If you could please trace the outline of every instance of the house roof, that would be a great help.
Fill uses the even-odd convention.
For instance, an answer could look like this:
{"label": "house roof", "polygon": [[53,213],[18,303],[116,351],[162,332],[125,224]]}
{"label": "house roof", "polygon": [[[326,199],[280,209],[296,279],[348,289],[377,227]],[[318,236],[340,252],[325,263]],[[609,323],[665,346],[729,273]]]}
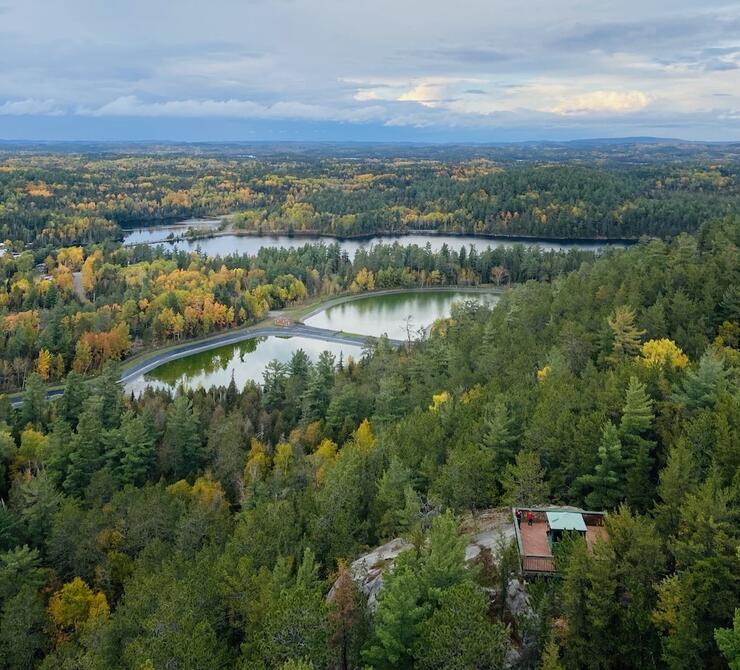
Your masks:
{"label": "house roof", "polygon": [[558,511],[553,512],[547,511],[547,520],[551,530],[572,530],[582,532],[586,532],[587,529],[581,513],[574,512]]}

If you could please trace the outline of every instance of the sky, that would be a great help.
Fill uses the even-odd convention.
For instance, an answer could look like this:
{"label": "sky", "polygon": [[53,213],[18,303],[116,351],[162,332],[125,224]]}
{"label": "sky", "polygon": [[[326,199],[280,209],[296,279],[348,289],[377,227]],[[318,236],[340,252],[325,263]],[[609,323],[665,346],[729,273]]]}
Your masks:
{"label": "sky", "polygon": [[115,3],[91,0],[0,0],[0,139],[69,140],[275,141],[282,140],[485,142],[647,136],[719,141],[740,139],[740,1],[701,0],[283,0],[127,0]]}

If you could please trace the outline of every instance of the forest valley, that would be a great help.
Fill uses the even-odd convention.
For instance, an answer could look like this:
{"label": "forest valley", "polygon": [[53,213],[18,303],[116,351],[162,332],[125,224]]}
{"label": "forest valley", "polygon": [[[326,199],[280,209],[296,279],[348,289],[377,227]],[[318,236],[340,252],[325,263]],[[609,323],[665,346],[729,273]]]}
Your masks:
{"label": "forest valley", "polygon": [[[176,152],[157,154],[14,153],[0,156],[0,297],[0,390],[24,389],[18,408],[0,395],[0,668],[56,670],[241,668],[262,670],[437,669],[467,670],[716,669],[740,667],[740,228],[737,161],[697,153],[674,160],[631,154],[550,163],[514,157],[336,158],[290,154],[261,159]],[[410,346],[395,348],[382,337],[351,359],[324,352],[315,362],[299,349],[287,363],[271,362],[259,384],[123,394],[119,367],[139,351],[258,322],[268,311],[320,298],[383,288],[483,284],[510,286],[494,307],[464,301]],[[557,252],[519,245],[481,250],[379,245],[348,258],[335,243],[214,258],[150,246],[122,247],[122,226],[228,213],[243,232],[317,231],[339,235],[427,230],[575,238],[642,238],[626,249]],[[549,504],[607,511],[607,537],[589,550],[583,540],[564,541],[556,552],[557,577],[529,580],[527,614],[506,607],[506,590],[521,577],[514,544],[465,561],[466,532],[492,509]],[[396,537],[411,545],[385,571],[376,607],[370,608],[350,568],[356,557]],[[61,398],[46,400],[47,383],[64,385]]]}
{"label": "forest valley", "polygon": [[361,251],[352,260],[334,244],[291,250],[264,248],[257,255],[214,258],[144,246],[121,248],[122,226],[170,222],[193,216],[228,216],[230,229],[247,233],[320,233],[343,236],[422,230],[571,239],[665,237],[698,230],[701,223],[739,211],[738,163],[733,154],[710,148],[684,149],[678,161],[664,147],[633,147],[590,152],[588,165],[582,153],[547,148],[550,163],[533,154],[500,150],[490,157],[453,152],[427,158],[382,157],[343,157],[269,151],[258,159],[229,153],[45,153],[0,151],[0,236],[6,253],[0,254],[0,392],[21,389],[34,372],[45,382],[59,384],[71,369],[85,376],[97,375],[106,361],[120,362],[143,350],[259,322],[269,311],[313,299],[386,288],[519,283],[532,279],[548,281],[594,258],[589,251],[549,252],[526,247],[452,250],[385,245]]}
{"label": "forest valley", "polygon": [[[38,375],[31,378],[21,408],[0,407],[0,665],[9,668],[468,668],[501,668],[510,648],[524,648],[519,668],[721,668],[738,662],[740,575],[738,540],[740,529],[740,217],[725,217],[667,242],[652,240],[593,259],[554,255],[558,268],[542,281],[520,281],[492,308],[464,302],[412,347],[395,350],[381,339],[358,360],[337,361],[327,352],[314,364],[299,350],[288,364],[271,364],[263,383],[170,394],[150,389],[137,398],[122,395],[115,362],[105,361],[99,378],[85,383],[72,363],[63,397],[49,404]],[[569,542],[556,557],[560,576],[529,584],[533,613],[525,618],[512,615],[501,602],[518,563],[507,548],[497,562],[486,556],[466,567],[459,519],[490,507],[550,502],[607,510],[608,538],[587,552],[584,541]],[[192,259],[120,250],[100,251],[100,277],[120,273],[157,299],[157,284],[183,275],[215,292],[237,280],[247,292],[253,267],[177,267]],[[386,574],[375,612],[368,612],[347,564],[365,550],[397,536],[414,544]],[[332,250],[264,253],[264,278],[313,253],[319,269]],[[97,280],[101,295],[124,290],[122,282]],[[425,253],[384,247],[377,254]]]}

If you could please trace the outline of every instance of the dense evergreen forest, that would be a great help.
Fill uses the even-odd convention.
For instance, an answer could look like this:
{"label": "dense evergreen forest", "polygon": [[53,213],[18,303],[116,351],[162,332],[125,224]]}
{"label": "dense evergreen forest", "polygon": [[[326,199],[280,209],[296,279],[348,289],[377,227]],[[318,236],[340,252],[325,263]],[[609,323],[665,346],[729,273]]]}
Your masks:
{"label": "dense evergreen forest", "polygon": [[[31,375],[21,407],[0,406],[0,666],[10,668],[460,668],[708,668],[737,667],[740,623],[735,613],[740,601],[740,218],[731,216],[705,222],[696,233],[649,241],[598,258],[513,251],[472,259],[384,246],[360,263],[377,278],[383,272],[409,272],[415,282],[435,271],[450,281],[503,268],[517,284],[492,308],[463,303],[419,342],[397,351],[381,339],[358,360],[337,360],[327,353],[313,364],[299,350],[287,365],[272,364],[262,384],[177,393],[149,390],[137,399],[121,394],[114,360],[102,361],[101,376],[85,383],[73,363],[62,399],[48,404],[38,375]],[[235,292],[278,286],[289,294],[294,281],[313,291],[332,275],[346,287],[358,274],[330,248],[266,252],[255,259],[207,260],[105,246],[79,255],[87,286],[121,305],[147,299],[127,287],[147,286],[155,302],[157,278],[191,272],[194,290]],[[560,577],[530,583],[531,613],[514,616],[503,597],[518,568],[509,548],[466,565],[460,522],[494,506],[549,502],[608,510],[608,538],[588,552],[582,539],[567,543],[556,557]],[[376,609],[368,609],[347,565],[369,547],[402,536],[413,544],[386,574]],[[79,334],[71,330],[59,342],[65,369]],[[52,266],[77,251],[57,251]],[[157,327],[143,320],[137,338]],[[6,343],[18,334],[6,328]]]}
{"label": "dense evergreen forest", "polygon": [[[0,150],[0,391],[23,390],[18,407],[0,394],[0,669],[139,670],[222,668],[293,670],[407,669],[520,670],[724,669],[740,667],[740,199],[736,147],[704,146],[549,146],[536,148],[368,148],[359,156],[352,149],[208,147],[141,149]],[[482,285],[508,286],[495,307],[466,301],[401,349],[381,337],[354,359],[324,353],[315,361],[298,349],[287,363],[270,362],[261,383],[126,395],[119,384],[120,366],[137,352],[257,323],[270,312],[337,295],[382,289]],[[214,258],[152,246],[122,247],[125,226],[228,214],[228,225],[246,234],[319,232],[340,236],[421,230],[562,238],[641,238],[633,247],[603,251],[548,251],[519,244],[488,249],[378,245],[350,257],[333,243]],[[578,537],[561,543],[554,557],[558,576],[524,581],[514,545],[503,544],[466,561],[466,544],[483,519],[514,505],[568,505],[606,511],[607,537],[591,549]],[[397,537],[410,547],[384,568],[382,589],[371,603],[351,562]],[[514,610],[506,596],[514,585],[527,591],[527,607]],[[47,384],[64,385],[62,397],[47,401]]]}

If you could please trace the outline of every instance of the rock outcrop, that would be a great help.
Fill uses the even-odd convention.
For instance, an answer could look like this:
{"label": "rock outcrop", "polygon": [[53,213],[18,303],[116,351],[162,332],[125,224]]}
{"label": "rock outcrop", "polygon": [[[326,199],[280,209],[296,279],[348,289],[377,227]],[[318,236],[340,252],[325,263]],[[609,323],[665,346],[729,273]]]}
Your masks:
{"label": "rock outcrop", "polygon": [[[489,550],[493,559],[497,557],[502,547],[508,545],[514,536],[514,530],[509,510],[496,509],[498,510],[486,510],[466,519],[463,524],[463,530],[469,537],[469,543],[466,548],[465,556],[466,562],[471,562],[484,550]],[[396,538],[355,559],[351,566],[352,575],[358,586],[367,599],[369,610],[374,611],[377,606],[377,598],[382,588],[384,572],[392,567],[398,555],[405,550],[413,548],[412,544],[401,538]],[[328,598],[332,597],[331,591]]]}

